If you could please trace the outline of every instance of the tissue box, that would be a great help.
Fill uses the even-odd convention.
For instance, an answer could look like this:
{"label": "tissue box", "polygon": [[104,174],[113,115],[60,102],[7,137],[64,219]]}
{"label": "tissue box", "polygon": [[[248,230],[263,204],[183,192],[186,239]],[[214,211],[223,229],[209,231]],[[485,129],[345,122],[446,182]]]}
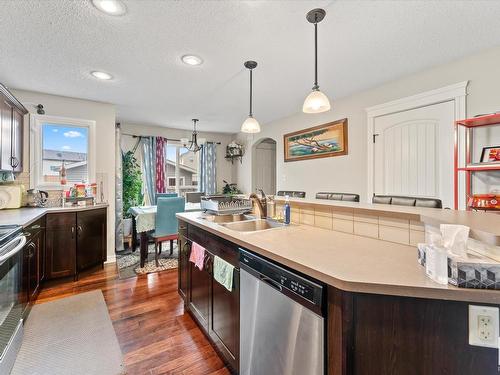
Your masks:
{"label": "tissue box", "polygon": [[500,264],[492,260],[478,256],[480,262],[468,260],[456,259],[452,257],[448,257],[448,279],[449,283],[456,286],[465,288],[488,289],[493,289],[500,290]]}
{"label": "tissue box", "polygon": [[[448,256],[448,283],[461,288],[490,289],[500,290],[500,263],[479,254],[469,252],[469,259]],[[420,264],[425,267],[426,261],[426,244],[418,244],[417,249],[417,259]]]}

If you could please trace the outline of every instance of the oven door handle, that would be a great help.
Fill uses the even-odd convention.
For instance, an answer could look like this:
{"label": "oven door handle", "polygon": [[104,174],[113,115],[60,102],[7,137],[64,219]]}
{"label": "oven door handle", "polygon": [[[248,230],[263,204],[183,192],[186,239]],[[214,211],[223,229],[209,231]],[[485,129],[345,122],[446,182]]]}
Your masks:
{"label": "oven door handle", "polygon": [[23,248],[27,241],[26,236],[22,235],[24,236],[18,237],[17,237],[9,242],[6,246],[9,246],[16,241],[20,241],[19,242],[12,250],[5,254],[1,256],[0,257],[0,265],[2,264],[8,259],[17,253]]}

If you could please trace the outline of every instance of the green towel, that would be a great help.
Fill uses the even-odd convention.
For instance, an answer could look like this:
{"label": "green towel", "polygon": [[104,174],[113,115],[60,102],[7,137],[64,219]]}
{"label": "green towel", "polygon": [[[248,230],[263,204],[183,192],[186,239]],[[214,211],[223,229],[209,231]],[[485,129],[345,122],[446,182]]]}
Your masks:
{"label": "green towel", "polygon": [[213,273],[215,280],[225,287],[227,290],[232,291],[233,285],[233,276],[234,266],[217,256],[214,256],[214,262]]}

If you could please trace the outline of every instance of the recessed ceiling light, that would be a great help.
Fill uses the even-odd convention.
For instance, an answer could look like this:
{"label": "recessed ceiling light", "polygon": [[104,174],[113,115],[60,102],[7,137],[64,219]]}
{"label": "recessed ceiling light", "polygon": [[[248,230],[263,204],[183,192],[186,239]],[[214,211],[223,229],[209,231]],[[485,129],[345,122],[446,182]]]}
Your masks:
{"label": "recessed ceiling light", "polygon": [[118,0],[92,0],[93,5],[98,9],[103,12],[109,15],[118,16],[124,15],[126,13],[127,9],[125,5],[122,1]]}
{"label": "recessed ceiling light", "polygon": [[201,57],[194,55],[185,55],[181,57],[181,60],[186,64],[193,66],[200,65],[203,63],[203,59]]}
{"label": "recessed ceiling light", "polygon": [[96,78],[102,80],[110,80],[113,78],[112,75],[109,74],[104,72],[98,71],[92,71],[91,74]]}

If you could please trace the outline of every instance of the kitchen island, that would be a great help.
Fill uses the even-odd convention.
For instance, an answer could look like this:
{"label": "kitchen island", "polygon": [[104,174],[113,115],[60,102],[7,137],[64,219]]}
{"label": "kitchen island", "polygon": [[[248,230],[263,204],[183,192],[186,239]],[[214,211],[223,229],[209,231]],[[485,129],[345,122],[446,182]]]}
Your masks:
{"label": "kitchen island", "polygon": [[[305,207],[303,221],[299,210],[298,224],[253,232],[239,232],[205,219],[202,213],[179,213],[180,229],[179,291],[186,303],[186,308],[194,317],[233,371],[239,372],[239,298],[238,271],[235,276],[235,287],[231,293],[221,288],[211,275],[211,262],[216,254],[239,269],[239,248],[243,248],[327,285],[326,331],[327,374],[497,374],[497,349],[468,345],[468,303],[499,306],[500,292],[491,290],[475,290],[437,284],[426,277],[424,270],[417,262],[415,246],[376,238],[319,227],[299,222],[310,220],[310,207]],[[188,261],[191,242],[197,242],[208,250],[205,271],[199,271]],[[376,224],[407,230],[404,226],[381,207],[377,207],[377,218],[386,218]],[[409,234],[411,224],[418,231],[417,215],[407,219]],[[317,211],[324,214],[329,209],[322,206]],[[374,224],[365,218],[364,224]]]}

